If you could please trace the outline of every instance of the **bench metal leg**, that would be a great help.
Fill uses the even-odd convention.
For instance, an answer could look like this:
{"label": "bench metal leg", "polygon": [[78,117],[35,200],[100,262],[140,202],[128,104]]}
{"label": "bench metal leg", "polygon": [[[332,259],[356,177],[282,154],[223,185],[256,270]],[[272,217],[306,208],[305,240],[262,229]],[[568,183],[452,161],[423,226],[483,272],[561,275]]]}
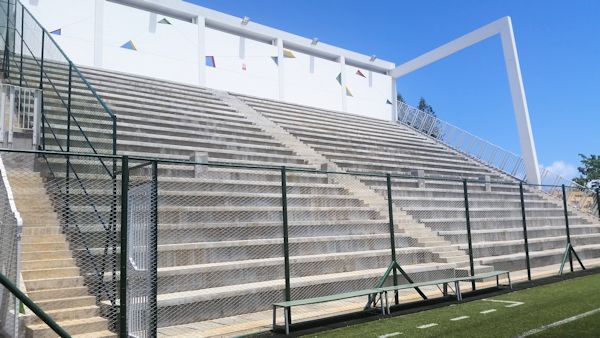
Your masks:
{"label": "bench metal leg", "polygon": [[510,272],[507,272],[507,276],[509,285],[509,288],[512,290],[513,289],[510,276]]}
{"label": "bench metal leg", "polygon": [[[386,312],[386,310],[388,302],[387,296],[387,292],[382,292],[381,294],[380,292],[380,299],[382,315],[385,316]],[[385,293],[385,299],[384,298],[384,293]],[[384,300],[385,301],[385,305],[384,302]]]}
{"label": "bench metal leg", "polygon": [[276,308],[277,308],[274,304],[273,309],[273,321],[272,326],[273,330],[275,330],[276,324]]}
{"label": "bench metal leg", "polygon": [[455,283],[455,290],[457,301],[462,301],[462,295],[460,289],[460,284],[457,280]]}
{"label": "bench metal leg", "polygon": [[446,296],[444,297],[448,296],[448,285],[449,284],[445,283],[443,285],[443,296]]}
{"label": "bench metal leg", "polygon": [[[388,299],[388,294],[386,290],[385,295],[386,299],[386,303],[387,313],[389,314],[391,313],[390,309],[390,305]],[[399,293],[400,292],[396,291],[397,298],[399,299]]]}
{"label": "bench metal leg", "polygon": [[500,285],[499,284],[499,275],[496,275],[497,288],[498,286],[498,289]]}
{"label": "bench metal leg", "polygon": [[289,312],[289,308],[288,307],[284,307],[284,311],[285,331],[286,335],[289,335],[290,330],[289,315],[288,317]]}

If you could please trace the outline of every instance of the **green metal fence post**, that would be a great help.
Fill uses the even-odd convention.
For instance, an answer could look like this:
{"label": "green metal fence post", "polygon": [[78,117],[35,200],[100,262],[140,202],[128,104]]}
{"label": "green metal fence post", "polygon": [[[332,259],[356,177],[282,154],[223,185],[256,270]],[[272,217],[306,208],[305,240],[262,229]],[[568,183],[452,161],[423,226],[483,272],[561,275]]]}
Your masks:
{"label": "green metal fence post", "polygon": [[71,211],[70,204],[70,158],[68,154],[70,150],[70,133],[71,121],[70,117],[71,97],[71,65],[69,65],[69,77],[68,82],[69,84],[67,102],[67,138],[66,149],[67,153],[66,158],[66,166],[65,170],[66,176],[65,175],[66,181],[66,188],[65,201],[67,209],[66,222],[67,226],[71,225],[70,224],[70,209]]}
{"label": "green metal fence post", "polygon": [[[387,181],[387,196],[388,202],[389,224],[390,240],[392,261],[394,265],[393,270],[393,284],[394,286],[398,285],[398,279],[396,265],[397,261],[396,257],[395,238],[394,223],[393,212],[392,185],[391,174],[387,173],[386,177]],[[395,305],[399,304],[399,296],[397,290],[395,293]]]}
{"label": "green metal fence post", "polygon": [[598,216],[600,219],[600,187],[598,188],[596,188],[596,207],[598,212]]}
{"label": "green metal fence post", "polygon": [[68,153],[70,150],[70,143],[71,115],[71,108],[72,86],[72,66],[73,66],[71,62],[69,62],[68,81],[68,87],[67,108],[67,143],[66,148]]}
{"label": "green metal fence post", "polygon": [[24,37],[24,8],[22,5],[21,10],[21,32],[20,57],[20,67],[19,82],[19,86],[22,86],[23,76],[23,57]]}
{"label": "green metal fence post", "polygon": [[[468,247],[469,253],[470,273],[472,277],[475,274],[474,267],[474,262],[472,244],[471,229],[470,216],[468,196],[468,184],[467,179],[464,179],[463,182],[464,199],[465,207],[465,212],[467,232]],[[472,286],[472,290],[476,289],[475,281],[473,279],[471,282]]]}
{"label": "green metal fence post", "polygon": [[158,163],[155,159],[152,163],[152,196],[151,200],[152,204],[151,209],[152,215],[151,219],[152,223],[151,247],[153,258],[150,263],[150,270],[152,274],[151,294],[149,302],[150,314],[153,318],[150,318],[151,323],[150,334],[151,337],[157,337],[158,313],[157,301],[158,291],[158,276],[157,272],[158,266]]}
{"label": "green metal fence post", "polygon": [[521,182],[519,183],[520,197],[522,220],[523,230],[524,246],[526,259],[526,263],[528,280],[531,280],[531,271],[529,251],[528,242],[528,237],[525,205],[523,187],[523,183]]}
{"label": "green metal fence post", "polygon": [[567,247],[570,266],[570,271],[572,272],[574,271],[573,267],[573,263],[571,249],[570,231],[569,222],[567,203],[566,188],[564,184],[562,185],[563,205],[565,220],[566,231],[567,243]]}
{"label": "green metal fence post", "polygon": [[40,119],[42,135],[42,149],[46,150],[45,149],[45,126],[44,99],[43,84],[44,62],[44,57],[45,35],[45,31],[42,29],[41,51],[40,68],[39,89],[41,90],[41,105],[40,103],[41,111],[41,119]]}
{"label": "green metal fence post", "polygon": [[[281,170],[281,176],[282,210],[283,234],[284,265],[285,273],[285,300],[290,302],[291,298],[290,268],[289,251],[289,240],[288,217],[287,190],[287,180],[286,167],[282,165]],[[292,324],[291,323],[291,310],[288,310],[288,323]]]}
{"label": "green metal fence post", "polygon": [[9,28],[10,24],[10,1],[7,0],[6,21],[6,34],[4,50],[3,57],[3,67],[4,77],[7,78],[9,77],[9,52],[10,43],[9,42],[10,32]]}
{"label": "green metal fence post", "polygon": [[128,261],[127,257],[128,253],[128,224],[128,193],[129,179],[128,156],[124,155],[122,158],[122,162],[121,197],[121,216],[120,257],[120,274],[119,287],[120,291],[119,312],[119,317],[120,337],[124,338],[128,337],[127,318],[127,267]]}

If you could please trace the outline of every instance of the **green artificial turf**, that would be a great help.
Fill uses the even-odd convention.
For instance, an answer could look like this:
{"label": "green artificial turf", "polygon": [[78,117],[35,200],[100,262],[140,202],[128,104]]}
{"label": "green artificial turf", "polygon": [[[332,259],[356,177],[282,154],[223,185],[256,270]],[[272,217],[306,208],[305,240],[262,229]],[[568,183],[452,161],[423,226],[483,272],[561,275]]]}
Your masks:
{"label": "green artificial turf", "polygon": [[[508,293],[488,299],[525,302],[521,306],[505,307],[510,304],[479,300],[416,313],[389,318],[362,324],[309,335],[309,337],[378,337],[385,334],[402,333],[393,337],[515,337],[526,332],[600,307],[600,275],[591,275]],[[600,337],[600,313],[595,314],[539,333],[534,337]],[[438,325],[425,329],[420,329],[416,327],[434,322]],[[461,316],[470,316],[466,319],[455,321],[449,320]],[[497,311],[485,314],[479,312],[495,308]]]}

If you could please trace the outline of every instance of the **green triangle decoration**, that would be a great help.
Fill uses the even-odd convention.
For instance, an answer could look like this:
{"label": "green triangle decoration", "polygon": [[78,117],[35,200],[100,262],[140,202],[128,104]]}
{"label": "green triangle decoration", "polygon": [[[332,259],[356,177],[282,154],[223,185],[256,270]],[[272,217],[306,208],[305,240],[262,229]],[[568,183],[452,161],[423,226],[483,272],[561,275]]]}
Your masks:
{"label": "green triangle decoration", "polygon": [[121,44],[121,48],[129,49],[132,50],[137,51],[137,49],[133,42],[130,40],[122,45]]}
{"label": "green triangle decoration", "polygon": [[337,82],[341,85],[342,84],[341,79],[341,74],[340,72],[336,78]]}
{"label": "green triangle decoration", "polygon": [[171,25],[171,22],[165,18],[164,18],[159,21],[157,22],[160,24],[164,24]]}

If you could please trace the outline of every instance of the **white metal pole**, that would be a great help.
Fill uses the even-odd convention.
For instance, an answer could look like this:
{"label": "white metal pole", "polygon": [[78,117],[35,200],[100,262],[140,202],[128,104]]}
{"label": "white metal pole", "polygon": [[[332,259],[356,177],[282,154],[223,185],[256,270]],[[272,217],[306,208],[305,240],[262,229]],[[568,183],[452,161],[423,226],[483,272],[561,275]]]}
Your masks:
{"label": "white metal pole", "polygon": [[15,88],[11,85],[9,92],[10,92],[9,107],[9,112],[8,133],[8,138],[7,142],[8,144],[12,144],[13,136],[13,123],[15,112]]}

